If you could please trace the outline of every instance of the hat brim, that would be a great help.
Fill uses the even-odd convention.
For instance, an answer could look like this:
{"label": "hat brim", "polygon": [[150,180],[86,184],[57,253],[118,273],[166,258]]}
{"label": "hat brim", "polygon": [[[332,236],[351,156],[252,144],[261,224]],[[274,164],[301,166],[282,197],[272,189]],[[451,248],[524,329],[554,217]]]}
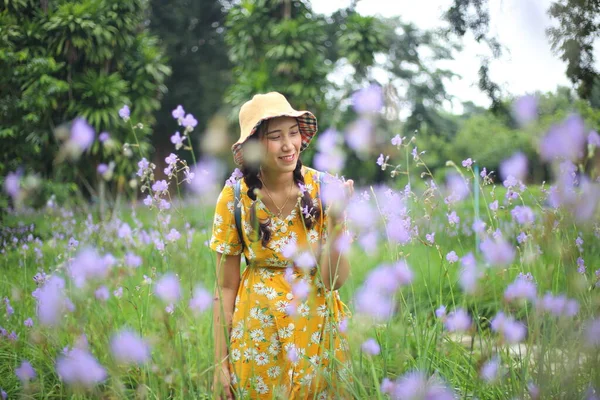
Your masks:
{"label": "hat brim", "polygon": [[297,119],[302,140],[300,152],[304,151],[309,145],[312,139],[315,135],[318,129],[316,117],[309,111],[299,111],[294,113],[289,113],[271,116],[259,120],[250,132],[245,138],[239,140],[231,148],[234,155],[234,161],[236,165],[241,166],[243,165],[243,145],[247,140],[250,137],[255,134],[261,123],[267,120],[279,117],[292,117]]}

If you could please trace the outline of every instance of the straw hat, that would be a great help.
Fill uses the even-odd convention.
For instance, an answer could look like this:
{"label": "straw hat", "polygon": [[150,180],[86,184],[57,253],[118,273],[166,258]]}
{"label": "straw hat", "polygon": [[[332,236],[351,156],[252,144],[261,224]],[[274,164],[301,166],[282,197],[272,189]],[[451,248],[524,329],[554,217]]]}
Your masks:
{"label": "straw hat", "polygon": [[249,137],[255,133],[262,122],[269,119],[282,116],[293,117],[297,119],[300,133],[302,138],[301,152],[308,147],[311,140],[317,131],[317,119],[310,111],[298,111],[293,109],[285,97],[281,94],[277,92],[270,92],[266,94],[257,94],[250,100],[243,104],[239,112],[240,134],[240,138],[231,148],[234,155],[234,162],[240,167],[243,163],[243,144]]}

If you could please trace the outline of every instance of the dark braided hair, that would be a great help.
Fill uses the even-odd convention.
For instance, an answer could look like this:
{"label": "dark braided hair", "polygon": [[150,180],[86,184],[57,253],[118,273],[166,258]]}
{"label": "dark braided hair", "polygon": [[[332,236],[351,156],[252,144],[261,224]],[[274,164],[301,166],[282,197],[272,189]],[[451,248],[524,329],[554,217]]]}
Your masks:
{"label": "dark braided hair", "polygon": [[[269,218],[266,222],[262,223],[257,219],[256,210],[256,196],[255,189],[262,189],[263,185],[259,177],[260,165],[245,163],[241,169],[244,181],[248,189],[247,194],[249,198],[253,200],[250,211],[251,219],[251,227],[257,232],[249,237],[254,241],[261,240],[263,247],[266,247],[271,237],[271,219]],[[312,229],[316,221],[320,218],[321,214],[320,207],[314,207],[312,198],[306,190],[301,198],[301,210],[308,210],[307,214],[302,212],[304,224],[307,230]],[[246,143],[260,140],[268,130],[268,119],[259,126],[257,134],[252,135],[247,139]],[[297,166],[293,172],[293,177],[296,185],[305,184],[304,177],[302,174],[302,162],[298,156]]]}

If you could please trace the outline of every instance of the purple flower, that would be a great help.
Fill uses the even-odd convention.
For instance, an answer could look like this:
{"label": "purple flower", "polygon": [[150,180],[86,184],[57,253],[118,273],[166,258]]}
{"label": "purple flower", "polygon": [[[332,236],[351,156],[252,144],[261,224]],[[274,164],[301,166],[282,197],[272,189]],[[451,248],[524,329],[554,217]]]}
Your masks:
{"label": "purple flower", "polygon": [[11,306],[10,301],[6,296],[4,300],[5,301],[5,305],[6,311],[7,316],[9,316],[13,315],[14,311],[13,307]]}
{"label": "purple flower", "polygon": [[377,291],[377,289],[370,288],[365,284],[356,292],[355,297],[356,311],[361,314],[369,315],[377,320],[382,321],[389,319],[392,315],[394,311],[394,304],[389,296]]}
{"label": "purple flower", "polygon": [[469,315],[464,309],[460,308],[450,313],[447,317],[445,322],[445,326],[448,331],[453,332],[457,332],[466,331],[470,329],[472,323]]}
{"label": "purple flower", "polygon": [[411,371],[399,378],[395,383],[386,378],[382,383],[381,388],[382,392],[389,395],[391,399],[397,400],[410,399],[424,399],[447,400],[452,400],[456,398],[452,390],[445,385],[440,379],[434,376],[428,379],[421,371]]}
{"label": "purple flower", "polygon": [[480,375],[483,380],[489,383],[493,383],[499,378],[500,372],[500,361],[498,357],[494,356],[483,365],[480,372]]}
{"label": "purple flower", "polygon": [[56,364],[56,370],[62,381],[68,384],[82,386],[86,388],[91,388],[97,384],[103,382],[107,376],[107,372],[90,353],[86,350],[78,348],[74,348],[65,355],[58,358]]}
{"label": "purple flower", "polygon": [[472,253],[469,253],[461,259],[462,266],[459,277],[459,282],[462,288],[465,293],[473,293],[475,292],[478,279],[481,277],[481,272],[477,268],[475,257]]}
{"label": "purple flower", "polygon": [[167,235],[166,234],[166,239],[171,242],[174,242],[181,238],[181,234],[175,229],[173,227]]}
{"label": "purple flower", "polygon": [[129,106],[125,105],[119,110],[119,115],[123,120],[128,121],[130,117],[130,111]]}
{"label": "purple flower", "polygon": [[171,273],[167,273],[156,283],[155,290],[155,294],[162,300],[166,303],[176,303],[181,296],[181,290],[179,280],[176,275]]}
{"label": "purple flower", "polygon": [[122,330],[112,336],[111,343],[110,345],[113,356],[118,362],[125,364],[134,364],[141,365],[147,363],[150,359],[150,350],[148,344],[135,332],[128,330]]}
{"label": "purple flower", "polygon": [[178,159],[177,155],[176,155],[172,153],[171,152],[169,156],[165,158],[165,162],[170,166],[175,165]]}
{"label": "purple flower", "polygon": [[365,342],[362,343],[361,348],[363,352],[372,355],[378,355],[380,352],[380,347],[376,340],[372,338],[368,338]]}
{"label": "purple flower", "polygon": [[538,109],[538,101],[536,97],[532,95],[526,95],[517,99],[513,104],[513,114],[518,123],[522,126],[527,124],[533,121],[537,118],[538,114],[537,107]]}
{"label": "purple flower", "polygon": [[342,333],[346,333],[348,328],[348,322],[349,324],[348,318],[344,318],[340,321],[339,326],[339,331]]}
{"label": "purple flower", "polygon": [[511,212],[512,217],[516,220],[519,225],[532,225],[535,220],[535,216],[531,208],[524,206],[516,206]]}
{"label": "purple flower", "polygon": [[523,277],[517,277],[514,282],[508,285],[504,293],[504,298],[508,301],[523,299],[527,299],[532,301],[536,299],[537,293],[537,289],[535,284],[531,281]]}
{"label": "purple flower", "polygon": [[99,136],[99,140],[102,144],[103,143],[110,139],[110,136],[108,132],[101,132]]}
{"label": "purple flower", "polygon": [[502,162],[500,166],[501,177],[503,180],[508,178],[510,176],[514,177],[517,181],[524,181],[527,175],[528,161],[526,156],[521,152],[517,152],[507,159]]}
{"label": "purple flower", "polygon": [[380,154],[376,162],[377,164],[378,165],[383,167],[383,165],[385,161],[384,160],[384,155],[382,154]]}
{"label": "purple flower", "polygon": [[129,252],[125,255],[124,261],[126,266],[130,267],[135,268],[139,267],[142,263],[142,261],[141,257],[136,255],[136,254]]}
{"label": "purple flower", "polygon": [[308,251],[304,251],[297,256],[294,261],[297,266],[303,269],[307,270],[315,266],[316,262],[313,255]]}
{"label": "purple flower", "polygon": [[15,371],[16,376],[20,379],[23,384],[26,384],[31,380],[35,379],[37,375],[34,369],[30,363],[28,361],[24,360],[21,364]]}
{"label": "purple flower", "polygon": [[585,128],[583,119],[578,115],[571,115],[565,119],[562,123],[552,126],[546,135],[542,140],[540,144],[540,154],[543,160],[548,161],[560,159],[575,161],[582,157],[586,139],[584,131]]}
{"label": "purple flower", "polygon": [[68,300],[64,293],[65,282],[62,278],[55,276],[51,276],[42,287],[38,289],[36,294],[37,304],[37,314],[41,324],[44,325],[56,325],[61,317],[64,310],[68,304]]}
{"label": "purple flower", "polygon": [[204,196],[211,194],[220,184],[224,171],[223,166],[219,160],[211,158],[206,158],[200,161],[193,167],[194,175],[195,175],[190,184],[190,189],[196,194]]}
{"label": "purple flower", "polygon": [[230,177],[227,180],[225,185],[232,186],[236,183],[236,181],[240,179],[244,176],[242,171],[238,168],[235,168]]}
{"label": "purple flower", "polygon": [[121,298],[123,293],[123,289],[122,287],[118,287],[117,289],[113,291],[113,294],[115,298]]}
{"label": "purple flower", "polygon": [[584,242],[582,238],[579,236],[578,236],[575,241],[575,243],[580,253],[581,252],[583,251],[582,245],[583,247]]}
{"label": "purple flower", "polygon": [[0,397],[2,400],[6,400],[8,397],[7,393],[4,390],[0,389]]}
{"label": "purple flower", "polygon": [[324,171],[328,171],[334,173],[340,172],[343,168],[345,163],[345,153],[335,146],[334,148],[329,149],[325,152],[320,152],[316,154],[313,161],[316,169]]}
{"label": "purple flower", "polygon": [[498,200],[494,200],[489,206],[490,210],[495,211],[499,210],[498,209]]}
{"label": "purple flower", "polygon": [[104,163],[100,163],[97,167],[97,173],[101,175],[108,171],[108,165]]}
{"label": "purple flower", "polygon": [[172,117],[177,120],[182,119],[184,118],[185,112],[182,106],[178,104],[177,108],[172,111]]}
{"label": "purple flower", "polygon": [[345,138],[348,145],[351,149],[358,153],[369,151],[373,140],[372,139],[373,123],[367,119],[361,118],[350,125],[345,134]]}
{"label": "purple flower", "polygon": [[481,242],[480,247],[481,250],[487,263],[497,266],[505,266],[511,264],[515,256],[515,251],[511,244],[509,243],[500,236],[496,238],[487,238]]}
{"label": "purple flower", "polygon": [[464,178],[457,174],[453,173],[448,175],[446,184],[447,188],[446,187],[447,196],[445,199],[445,203],[449,205],[453,204],[459,201],[464,200],[468,196],[470,191],[467,183]]}
{"label": "purple flower", "polygon": [[584,329],[585,340],[587,345],[591,347],[596,347],[600,346],[600,317],[595,319],[587,322]]}
{"label": "purple flower", "polygon": [[179,150],[183,145],[183,143],[186,138],[186,136],[181,136],[179,132],[175,132],[175,134],[170,137],[171,142],[174,144],[176,149]]}
{"label": "purple flower", "polygon": [[468,169],[470,169],[471,168],[473,164],[473,160],[470,158],[468,158],[462,161],[462,166]]}
{"label": "purple flower", "polygon": [[446,315],[446,306],[441,304],[439,308],[435,310],[435,314],[437,318],[444,318]]}
{"label": "purple flower", "polygon": [[578,269],[577,268],[578,273],[583,274],[586,272],[586,268],[584,263],[584,259],[582,257],[578,257],[577,261]]}
{"label": "purple flower", "polygon": [[168,190],[168,183],[164,180],[159,180],[161,181],[156,181],[152,186],[152,190],[155,192],[164,192]]}
{"label": "purple flower", "polygon": [[197,126],[198,122],[194,117],[192,114],[187,114],[183,119],[180,124],[185,127],[187,132],[188,131],[192,130]]}
{"label": "purple flower", "polygon": [[104,278],[108,275],[109,269],[107,265],[106,260],[99,256],[95,250],[91,248],[86,248],[79,252],[73,261],[69,265],[68,269],[72,279],[76,287],[81,288],[85,285],[88,280],[93,279],[100,279]]}
{"label": "purple flower", "polygon": [[150,164],[146,158],[142,158],[142,160],[138,162],[138,168],[137,175],[141,177],[143,176],[145,172],[149,167]]}
{"label": "purple flower", "polygon": [[402,143],[402,137],[398,134],[391,139],[391,144],[395,146],[400,146]]}
{"label": "purple flower", "polygon": [[433,232],[429,234],[426,234],[426,240],[431,244],[433,244],[435,240],[435,232]]}
{"label": "purple flower", "polygon": [[75,145],[80,151],[84,151],[90,147],[94,140],[95,136],[95,132],[93,128],[82,118],[76,118],[71,127],[71,132],[69,141]]}
{"label": "purple flower", "polygon": [[297,362],[299,358],[299,356],[295,346],[293,345],[288,348],[287,355],[288,360],[292,362],[293,363]]}
{"label": "purple flower", "polygon": [[527,389],[532,400],[536,400],[539,399],[540,394],[540,390],[539,387],[532,382],[530,380],[527,385]]}
{"label": "purple flower", "polygon": [[452,226],[452,225],[456,225],[459,224],[460,220],[460,217],[458,217],[456,211],[453,211],[449,214],[447,214],[449,224]]}
{"label": "purple flower", "polygon": [[171,205],[167,200],[163,199],[161,199],[158,204],[158,208],[161,210],[166,210],[170,209]]}
{"label": "purple flower", "polygon": [[292,294],[293,294],[295,298],[297,298],[301,300],[305,299],[310,291],[310,285],[304,280],[300,280],[300,281],[293,285],[292,288]]}
{"label": "purple flower", "polygon": [[506,316],[503,312],[498,312],[497,314],[491,322],[491,327],[493,331],[501,334],[506,342],[510,344],[518,343],[524,340],[527,330],[524,324],[520,322],[514,320],[514,318],[510,316]]}
{"label": "purple flower", "polygon": [[194,313],[199,314],[207,310],[211,306],[213,299],[210,293],[204,288],[199,286],[195,288],[194,295],[188,304],[190,308]]}
{"label": "purple flower", "polygon": [[455,251],[450,251],[446,256],[446,260],[450,263],[452,264],[458,261],[459,259]]}
{"label": "purple flower", "polygon": [[10,195],[13,199],[17,197],[20,192],[20,174],[10,172],[6,177],[4,183],[4,189],[6,193]]}
{"label": "purple flower", "polygon": [[190,171],[190,170],[187,166],[184,170],[184,177],[183,181],[189,183],[187,184],[191,184],[195,176],[195,173]]}
{"label": "purple flower", "polygon": [[24,325],[27,327],[33,327],[34,323],[32,319],[33,318],[28,318],[24,321]]}
{"label": "purple flower", "polygon": [[110,295],[108,288],[105,286],[101,286],[96,290],[95,295],[96,299],[103,301],[107,301],[109,299]]}
{"label": "purple flower", "polygon": [[360,114],[377,113],[383,108],[383,94],[381,86],[373,84],[368,87],[358,90],[352,96],[352,102],[355,111]]}
{"label": "purple flower", "polygon": [[587,141],[589,146],[596,147],[600,147],[600,135],[595,131],[591,131],[588,136]]}
{"label": "purple flower", "polygon": [[320,134],[317,140],[317,150],[322,153],[327,153],[332,149],[336,148],[338,144],[339,132],[331,128],[329,128]]}
{"label": "purple flower", "polygon": [[579,309],[579,305],[575,299],[569,299],[564,295],[554,296],[548,292],[543,298],[536,303],[536,307],[540,308],[542,310],[550,313],[557,317],[563,316],[572,317],[578,313]]}

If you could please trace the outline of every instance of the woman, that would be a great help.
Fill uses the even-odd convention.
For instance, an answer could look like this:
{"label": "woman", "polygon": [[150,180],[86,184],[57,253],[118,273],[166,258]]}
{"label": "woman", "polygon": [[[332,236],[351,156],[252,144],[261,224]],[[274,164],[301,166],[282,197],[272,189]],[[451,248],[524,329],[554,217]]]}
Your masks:
{"label": "woman", "polygon": [[[217,283],[214,308],[215,371],[214,384],[224,398],[244,398],[261,399],[282,398],[291,399],[344,397],[341,393],[347,378],[347,342],[339,326],[348,315],[337,291],[347,278],[349,271],[348,259],[331,245],[342,233],[341,215],[323,208],[319,197],[321,186],[318,171],[302,165],[299,155],[309,144],[317,130],[317,121],[312,113],[293,109],[283,95],[272,92],[255,96],[241,107],[239,114],[241,137],[232,147],[235,162],[242,168],[243,177],[239,182],[240,231],[242,238],[238,232],[235,215],[235,183],[230,181],[224,187],[217,202],[210,247],[217,252]],[[353,182],[349,180],[343,183],[348,197],[353,194]],[[242,251],[248,265],[240,277],[240,263]],[[318,268],[311,265],[311,259],[318,262]]]}

